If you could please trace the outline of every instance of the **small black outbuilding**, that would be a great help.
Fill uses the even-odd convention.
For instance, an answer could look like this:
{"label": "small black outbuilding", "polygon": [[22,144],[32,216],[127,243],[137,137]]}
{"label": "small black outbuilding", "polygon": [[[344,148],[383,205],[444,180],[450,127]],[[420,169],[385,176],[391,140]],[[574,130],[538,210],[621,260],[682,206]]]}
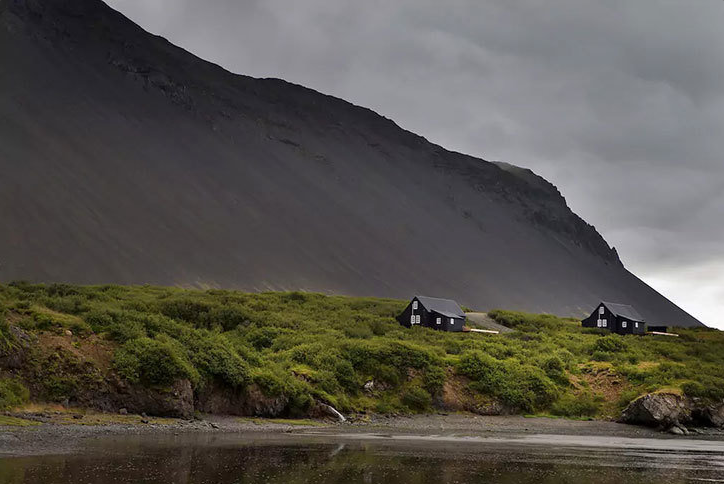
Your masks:
{"label": "small black outbuilding", "polygon": [[628,334],[636,334],[643,335],[646,331],[646,325],[644,320],[637,310],[630,305],[606,302],[601,302],[588,318],[584,319],[582,322],[583,327],[599,328],[623,335]]}
{"label": "small black outbuilding", "polygon": [[458,332],[463,331],[463,327],[466,319],[465,313],[455,301],[447,299],[436,298],[421,296],[415,296],[404,310],[397,318],[400,324],[408,328],[417,325],[444,331]]}

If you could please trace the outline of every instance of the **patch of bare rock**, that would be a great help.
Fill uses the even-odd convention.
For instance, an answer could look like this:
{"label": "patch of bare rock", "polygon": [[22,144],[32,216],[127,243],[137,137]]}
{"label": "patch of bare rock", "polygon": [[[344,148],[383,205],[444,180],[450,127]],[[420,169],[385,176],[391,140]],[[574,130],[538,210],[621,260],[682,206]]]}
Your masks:
{"label": "patch of bare rock", "polygon": [[621,414],[620,422],[657,428],[675,435],[688,435],[694,433],[707,433],[713,430],[724,430],[724,402],[713,403],[700,399],[672,393],[652,393],[640,397],[629,404]]}

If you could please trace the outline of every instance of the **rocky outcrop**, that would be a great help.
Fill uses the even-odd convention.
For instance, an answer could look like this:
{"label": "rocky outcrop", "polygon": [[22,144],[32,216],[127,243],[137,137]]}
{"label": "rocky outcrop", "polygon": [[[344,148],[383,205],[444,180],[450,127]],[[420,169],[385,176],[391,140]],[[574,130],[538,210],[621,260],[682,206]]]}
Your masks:
{"label": "rocky outcrop", "polygon": [[193,391],[190,381],[186,379],[176,380],[170,388],[152,388],[122,385],[118,387],[118,392],[111,403],[113,408],[108,410],[117,411],[122,408],[131,413],[145,413],[150,415],[183,418],[192,418],[194,413],[194,402]]}
{"label": "rocky outcrop", "polygon": [[30,334],[15,326],[8,326],[8,330],[9,340],[13,342],[5,347],[0,346],[0,369],[13,371],[22,369],[27,358],[27,354],[35,338]]}
{"label": "rocky outcrop", "polygon": [[693,421],[704,425],[719,428],[724,428],[724,402],[695,408],[692,412]]}
{"label": "rocky outcrop", "polygon": [[724,402],[713,403],[690,397],[671,393],[652,393],[640,397],[629,404],[622,412],[620,422],[637,425],[642,425],[670,430],[677,434],[686,434],[686,425],[706,427],[724,428]]}
{"label": "rocky outcrop", "polygon": [[479,415],[511,415],[517,413],[515,409],[508,407],[496,398],[471,391],[468,387],[470,381],[468,378],[457,375],[452,375],[446,381],[443,387],[441,394],[433,397],[433,406],[438,409],[445,411],[457,412],[460,411],[473,413]]}
{"label": "rocky outcrop", "polygon": [[315,414],[319,414],[323,418],[333,418],[337,420],[342,423],[347,421],[346,417],[340,412],[332,406],[328,404],[320,402],[317,402],[313,410]]}
{"label": "rocky outcrop", "polygon": [[659,426],[670,427],[678,423],[686,423],[691,421],[691,415],[692,409],[690,399],[679,395],[668,393],[655,393],[642,396],[632,402],[626,407],[622,413],[620,421],[631,424],[642,425],[657,427]]}
{"label": "rocky outcrop", "polygon": [[277,396],[267,396],[257,385],[252,385],[242,390],[235,390],[214,385],[210,385],[198,393],[196,397],[196,409],[201,412],[207,413],[246,416],[273,417],[285,416],[288,410],[289,398],[283,395]]}

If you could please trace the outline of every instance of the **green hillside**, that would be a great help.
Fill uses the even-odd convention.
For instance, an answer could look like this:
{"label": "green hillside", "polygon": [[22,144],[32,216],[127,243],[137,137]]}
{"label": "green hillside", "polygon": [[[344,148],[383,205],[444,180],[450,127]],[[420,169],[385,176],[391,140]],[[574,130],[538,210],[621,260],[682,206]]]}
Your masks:
{"label": "green hillside", "polygon": [[399,413],[461,410],[483,413],[542,413],[574,417],[614,418],[627,403],[642,393],[665,389],[712,399],[724,399],[724,334],[710,329],[679,329],[680,337],[607,335],[597,330],[581,328],[577,320],[499,310],[489,313],[496,321],[515,329],[507,334],[446,333],[423,328],[406,329],[393,320],[407,302],[398,300],[328,296],[302,292],[250,294],[223,290],[188,290],[164,287],[41,285],[14,283],[0,286],[0,406],[7,408],[30,402],[53,402],[111,410],[122,404],[118,393],[143,406],[145,391],[175,399],[179,382],[190,382],[194,411],[234,410],[238,413],[271,416],[299,416],[313,414],[316,402],[325,402],[346,413]]}

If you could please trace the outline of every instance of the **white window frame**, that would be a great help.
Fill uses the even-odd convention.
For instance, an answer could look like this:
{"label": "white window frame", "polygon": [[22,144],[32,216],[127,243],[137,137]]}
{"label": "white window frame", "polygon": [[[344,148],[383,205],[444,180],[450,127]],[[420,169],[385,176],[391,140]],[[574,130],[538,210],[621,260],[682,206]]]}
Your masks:
{"label": "white window frame", "polygon": [[436,323],[437,325],[441,325],[442,323],[442,319],[441,317],[437,317],[436,319]]}
{"label": "white window frame", "polygon": [[622,324],[622,328],[627,328],[627,326],[628,322],[626,321],[622,321],[621,326]]}
{"label": "white window frame", "polygon": [[416,300],[412,302],[412,309],[414,310],[418,309],[418,301]]}
{"label": "white window frame", "polygon": [[602,327],[602,320],[599,318],[597,321],[597,327],[600,328]]}
{"label": "white window frame", "polygon": [[454,323],[454,318],[450,318],[450,324],[453,325]]}
{"label": "white window frame", "polygon": [[416,324],[418,324],[419,325],[421,321],[420,320],[420,315],[418,315],[420,314],[416,315]]}
{"label": "white window frame", "polygon": [[639,327],[639,323],[637,322],[633,323],[635,324],[635,328],[638,328]]}
{"label": "white window frame", "polygon": [[604,306],[600,306],[599,309],[598,313],[601,315],[603,315],[605,312]]}
{"label": "white window frame", "polygon": [[415,324],[416,319],[414,314],[412,314],[410,318],[410,324],[413,325]]}
{"label": "white window frame", "polygon": [[602,327],[605,328],[607,327],[607,319],[603,319],[601,320],[602,322]]}

